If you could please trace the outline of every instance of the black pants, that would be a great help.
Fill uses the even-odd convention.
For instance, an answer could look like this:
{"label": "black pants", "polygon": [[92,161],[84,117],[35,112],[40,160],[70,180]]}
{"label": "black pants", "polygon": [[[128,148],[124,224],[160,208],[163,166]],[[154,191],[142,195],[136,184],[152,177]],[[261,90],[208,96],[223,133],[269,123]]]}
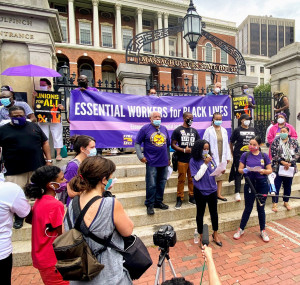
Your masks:
{"label": "black pants", "polygon": [[235,168],[235,179],[234,177],[235,185],[235,193],[240,193],[241,191],[241,187],[242,173],[241,175],[238,171],[240,158],[241,157],[239,154],[238,156],[234,156],[233,159],[233,164]]}
{"label": "black pants", "polygon": [[209,195],[202,195],[200,190],[198,189],[194,186],[194,197],[196,201],[197,215],[196,214],[197,229],[199,234],[203,234],[203,219],[205,211],[206,205],[207,203],[209,209],[212,225],[213,230],[216,231],[218,230],[218,222],[217,201],[217,191],[216,191]]}
{"label": "black pants", "polygon": [[0,275],[1,281],[0,283],[4,285],[11,285],[11,281],[12,263],[12,254],[10,254],[7,258],[0,260]]}

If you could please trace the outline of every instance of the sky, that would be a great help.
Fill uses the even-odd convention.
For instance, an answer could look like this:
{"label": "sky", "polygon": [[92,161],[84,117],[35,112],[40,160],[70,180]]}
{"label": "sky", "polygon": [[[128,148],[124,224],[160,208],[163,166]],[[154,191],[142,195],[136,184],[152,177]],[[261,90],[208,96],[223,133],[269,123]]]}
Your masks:
{"label": "sky", "polygon": [[281,18],[296,19],[295,40],[296,41],[300,42],[300,0],[246,0],[248,1],[240,0],[213,0],[209,1],[205,0],[194,0],[198,14],[205,17],[214,18],[236,22],[237,26],[249,15],[264,16],[266,15]]}

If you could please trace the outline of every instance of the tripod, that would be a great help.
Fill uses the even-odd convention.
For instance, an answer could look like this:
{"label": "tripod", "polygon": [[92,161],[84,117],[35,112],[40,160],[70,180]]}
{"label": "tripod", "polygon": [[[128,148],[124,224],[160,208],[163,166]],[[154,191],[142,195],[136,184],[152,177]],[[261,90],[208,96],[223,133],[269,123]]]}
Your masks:
{"label": "tripod", "polygon": [[157,270],[156,274],[155,283],[154,285],[159,285],[159,281],[161,272],[162,270],[162,282],[166,281],[165,280],[165,260],[166,258],[170,267],[174,277],[176,277],[176,274],[170,259],[169,252],[169,247],[165,248],[159,248],[160,252],[159,258],[157,266]]}

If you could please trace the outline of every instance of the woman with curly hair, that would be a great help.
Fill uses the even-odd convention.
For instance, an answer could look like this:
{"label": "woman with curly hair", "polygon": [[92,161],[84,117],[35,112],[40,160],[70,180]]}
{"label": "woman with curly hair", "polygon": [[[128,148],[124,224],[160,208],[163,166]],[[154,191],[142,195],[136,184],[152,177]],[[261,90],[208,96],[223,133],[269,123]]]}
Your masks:
{"label": "woman with curly hair", "polygon": [[217,200],[217,187],[215,177],[210,175],[216,169],[216,164],[212,156],[209,142],[205,140],[197,140],[195,143],[191,153],[192,159],[190,160],[190,164],[191,176],[193,177],[194,191],[194,196],[196,201],[197,213],[196,220],[198,233],[202,236],[203,230],[203,219],[205,211],[206,204],[208,204],[212,225],[213,230],[214,232],[212,236],[214,241],[217,245],[221,247],[222,243],[219,238],[218,233],[218,223]]}
{"label": "woman with curly hair", "polygon": [[68,282],[63,280],[62,277],[55,267],[57,260],[53,249],[52,244],[56,237],[62,233],[62,226],[64,214],[64,205],[55,198],[56,194],[66,187],[66,181],[63,172],[57,166],[44,166],[37,169],[33,174],[31,178],[31,183],[26,185],[24,190],[27,197],[37,199],[32,209],[32,254],[33,266],[38,269],[44,284],[49,285],[53,284],[64,285],[70,284]]}

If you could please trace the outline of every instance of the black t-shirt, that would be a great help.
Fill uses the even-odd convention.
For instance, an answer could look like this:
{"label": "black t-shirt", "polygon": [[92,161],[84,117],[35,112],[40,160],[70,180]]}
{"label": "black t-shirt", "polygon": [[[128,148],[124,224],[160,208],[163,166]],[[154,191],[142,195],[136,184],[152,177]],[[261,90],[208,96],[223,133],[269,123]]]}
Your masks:
{"label": "black t-shirt", "polygon": [[[179,126],[174,130],[172,135],[171,140],[175,140],[180,148],[186,148],[187,145],[190,149],[193,146],[196,140],[200,139],[200,136],[197,130],[191,127],[187,128],[183,127],[184,126]],[[180,152],[178,152],[178,161],[186,163],[188,163],[191,157],[191,154]]]}
{"label": "black t-shirt", "polygon": [[234,130],[231,136],[230,140],[231,142],[234,146],[234,150],[233,152],[234,156],[236,155],[240,155],[246,151],[248,150],[242,147],[247,146],[249,145],[250,138],[251,139],[255,137],[255,130],[252,126],[247,129],[244,128],[240,126],[235,129]]}
{"label": "black t-shirt", "polygon": [[6,175],[14,175],[36,170],[38,168],[45,164],[45,160],[43,156],[42,146],[44,142],[48,140],[45,134],[37,124],[30,122],[26,122],[25,127],[18,127],[14,126],[9,123],[4,125],[5,126],[0,127],[0,145],[2,148],[4,163],[5,167],[7,171]]}

